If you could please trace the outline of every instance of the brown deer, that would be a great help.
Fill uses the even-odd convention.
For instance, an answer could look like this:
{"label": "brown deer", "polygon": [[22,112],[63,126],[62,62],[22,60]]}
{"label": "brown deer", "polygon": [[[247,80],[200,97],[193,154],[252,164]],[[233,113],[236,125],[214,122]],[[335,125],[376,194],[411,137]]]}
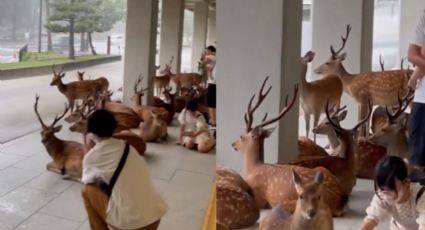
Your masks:
{"label": "brown deer", "polygon": [[309,159],[291,162],[289,164],[301,166],[311,168],[319,167],[323,167],[327,169],[336,176],[339,180],[341,184],[341,192],[348,197],[356,183],[355,166],[355,161],[356,143],[353,137],[357,133],[357,129],[364,123],[367,122],[370,116],[372,108],[372,104],[369,104],[369,111],[368,116],[361,121],[357,124],[351,129],[345,129],[343,128],[331,118],[329,107],[329,101],[327,101],[325,109],[326,116],[329,122],[334,128],[337,133],[345,144],[345,156],[343,157],[336,156],[316,157]]}
{"label": "brown deer", "polygon": [[138,87],[141,82],[143,78],[143,77],[139,76],[139,77],[136,81],[134,87],[134,95],[132,98],[133,104],[132,108],[140,118],[142,121],[146,122],[154,118],[152,116],[152,112],[153,112],[158,115],[161,120],[169,122],[168,121],[172,120],[172,118],[168,111],[162,107],[160,108],[154,106],[142,105],[142,96],[143,98],[145,92],[149,89],[149,86],[144,89],[138,90]]}
{"label": "brown deer", "polygon": [[237,172],[229,168],[217,166],[216,171],[217,217],[217,223],[227,229],[236,229],[248,227],[256,223],[260,215],[260,211],[254,199],[252,191],[250,187]]}
{"label": "brown deer", "polygon": [[82,174],[82,161],[84,153],[83,145],[77,142],[73,141],[65,141],[58,138],[54,135],[62,129],[62,125],[56,125],[65,115],[70,108],[66,106],[64,111],[61,116],[56,115],[52,124],[48,126],[44,123],[38,111],[39,96],[36,94],[36,100],[34,106],[34,110],[40,123],[42,127],[41,136],[42,138],[42,142],[45,147],[47,152],[53,160],[53,161],[47,164],[46,168],[50,171],[57,173],[61,175],[66,179],[71,179],[79,182]]}
{"label": "brown deer", "polygon": [[310,139],[306,137],[302,136],[298,136],[298,155],[297,159],[299,160],[311,158],[313,156],[329,156],[325,149],[318,145]]}
{"label": "brown deer", "polygon": [[85,72],[83,72],[77,71],[79,81],[91,81],[97,84],[98,89],[98,92],[101,92],[108,91],[109,86],[109,82],[105,77],[101,77],[93,80],[89,79],[90,80],[84,80],[84,76]]}
{"label": "brown deer", "polygon": [[[168,65],[167,63],[165,66],[165,69],[160,71],[160,76],[155,76],[154,79],[154,84],[156,91],[158,95],[162,95],[161,94],[165,88],[169,87],[170,83],[171,75],[169,74],[168,73],[167,69],[171,69],[171,66],[174,59],[174,56],[172,56],[170,61]],[[158,65],[157,69],[161,68]]]}
{"label": "brown deer", "polygon": [[259,208],[263,208],[267,204],[273,206],[281,205],[290,212],[294,212],[297,195],[291,180],[289,178],[293,169],[297,170],[303,178],[313,177],[318,170],[324,172],[324,188],[322,194],[326,203],[330,206],[332,213],[336,216],[341,216],[347,201],[347,197],[342,196],[339,181],[327,170],[323,168],[312,169],[289,165],[268,164],[264,164],[263,160],[264,152],[264,140],[269,137],[273,130],[264,128],[280,120],[289,110],[295,104],[298,87],[295,85],[294,95],[292,100],[288,106],[286,99],[285,106],[277,117],[267,120],[263,119],[262,123],[252,128],[254,112],[266,97],[270,91],[272,86],[264,93],[264,89],[268,76],[264,81],[259,94],[256,104],[252,106],[255,95],[254,94],[248,105],[248,109],[245,114],[246,132],[236,141],[232,145],[234,149],[243,153],[244,161],[244,178],[253,191],[255,199]]}
{"label": "brown deer", "polygon": [[140,125],[140,135],[143,139],[144,141],[149,142],[161,142],[161,140],[167,140],[168,135],[167,130],[167,123],[159,118],[159,116],[152,111],[151,112],[152,119],[149,120],[145,122]]}
{"label": "brown deer", "polygon": [[[306,128],[306,136],[309,137],[310,125],[310,118],[312,114],[314,119],[313,127],[317,126],[320,117],[323,111],[324,106],[327,100],[339,107],[342,94],[343,88],[341,81],[337,75],[332,74],[328,75],[321,79],[311,82],[307,82],[306,76],[308,65],[314,58],[315,53],[311,51],[308,51],[301,60],[302,62],[302,69],[300,83],[300,90],[301,88],[300,98],[301,108],[303,109],[304,113]],[[314,133],[314,142],[316,142],[316,136]]]}
{"label": "brown deer", "polygon": [[[392,106],[397,104],[397,98],[398,94],[405,95],[408,91],[407,83],[409,78],[413,71],[411,70],[393,70],[354,74],[350,74],[345,68],[342,63],[345,59],[347,55],[346,53],[341,53],[345,46],[351,29],[351,25],[347,25],[345,37],[341,37],[342,41],[342,46],[336,52],[331,45],[331,57],[314,71],[319,74],[335,74],[339,76],[343,84],[344,91],[354,98],[359,107],[359,120],[363,119],[366,115],[367,111],[367,105],[368,101],[371,101],[373,105]],[[363,126],[360,133],[363,136],[368,136],[369,122],[367,122],[364,128]]]}
{"label": "brown deer", "polygon": [[60,92],[66,96],[71,112],[73,112],[75,100],[80,99],[84,101],[90,98],[96,98],[99,92],[101,92],[98,84],[92,81],[76,81],[66,84],[62,82],[62,78],[66,77],[64,72],[63,74],[63,66],[59,73],[56,73],[54,67],[52,67],[54,76],[50,85],[53,86],[57,86]]}
{"label": "brown deer", "polygon": [[386,147],[388,155],[395,155],[400,157],[404,159],[407,159],[409,153],[408,148],[408,142],[406,133],[407,129],[407,115],[403,113],[409,105],[410,101],[412,101],[414,94],[413,90],[410,90],[408,94],[403,98],[399,98],[399,103],[398,107],[394,113],[392,113],[386,108],[387,117],[388,117],[386,124],[380,129],[367,139],[381,146]]}
{"label": "brown deer", "polygon": [[295,186],[298,196],[295,211],[292,215],[286,212],[280,207],[276,207],[266,217],[261,220],[259,230],[281,230],[283,229],[288,230],[334,230],[332,215],[328,205],[322,200],[323,173],[318,172],[315,177],[313,182],[304,182],[301,178],[294,170],[293,173],[293,183]]}
{"label": "brown deer", "polygon": [[200,74],[196,73],[183,73],[173,74],[171,71],[171,67],[168,65],[166,65],[165,69],[164,69],[159,73],[164,76],[169,76],[171,80],[175,83],[177,87],[177,92],[178,90],[179,92],[182,87],[192,88],[190,87],[197,85],[201,85],[203,78]]}
{"label": "brown deer", "polygon": [[[386,149],[371,142],[361,137],[360,138],[356,135],[353,136],[356,146],[355,151],[355,165],[354,172],[357,177],[362,178],[373,178],[375,166],[386,154]],[[314,133],[327,135],[330,143],[331,149],[331,155],[336,156],[342,157],[346,156],[348,142],[347,144],[340,136],[338,136],[333,125],[332,126],[328,119],[326,116],[313,130]],[[339,109],[333,110],[330,119],[332,119],[333,123],[338,124],[343,120],[344,120],[348,112],[345,110],[346,106],[343,107]]]}

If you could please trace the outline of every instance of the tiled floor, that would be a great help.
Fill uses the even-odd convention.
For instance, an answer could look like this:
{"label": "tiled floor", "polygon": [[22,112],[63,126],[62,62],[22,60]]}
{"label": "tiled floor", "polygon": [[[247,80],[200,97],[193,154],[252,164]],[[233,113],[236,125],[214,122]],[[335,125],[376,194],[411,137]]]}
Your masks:
{"label": "tiled floor", "polygon": [[[23,229],[40,230],[59,229],[63,230],[90,229],[80,194],[81,184],[64,180],[58,175],[45,170],[45,166],[50,160],[41,143],[40,134],[36,132],[2,145],[0,149],[0,230]],[[170,208],[162,221],[159,229],[167,230],[172,229],[187,229],[199,230],[202,224],[204,213],[206,209],[215,168],[215,153],[201,154],[186,150],[179,146],[175,145],[177,128],[170,128],[172,139],[164,144],[148,144],[146,157],[155,186],[160,191]],[[68,131],[66,123],[59,136],[65,139],[81,140],[80,135]]]}

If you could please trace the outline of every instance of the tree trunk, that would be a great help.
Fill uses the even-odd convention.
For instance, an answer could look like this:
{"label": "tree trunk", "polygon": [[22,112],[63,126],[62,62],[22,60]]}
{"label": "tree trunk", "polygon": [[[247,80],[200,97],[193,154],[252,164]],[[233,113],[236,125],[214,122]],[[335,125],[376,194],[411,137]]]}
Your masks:
{"label": "tree trunk", "polygon": [[93,55],[97,55],[97,54],[94,48],[92,41],[92,37],[91,34],[93,34],[89,32],[88,35],[88,39],[91,51]]}
{"label": "tree trunk", "polygon": [[[52,51],[53,50],[52,47],[52,39],[50,30],[47,29],[47,49],[48,51]],[[50,0],[46,0],[46,22],[48,22],[50,15]]]}
{"label": "tree trunk", "polygon": [[83,32],[81,33],[80,34],[80,52],[84,52],[85,50],[84,51],[85,41],[85,35],[84,37],[85,33]]}
{"label": "tree trunk", "polygon": [[14,42],[17,38],[16,30],[17,24],[17,18],[18,12],[17,5],[17,1],[13,1],[13,9],[12,30],[12,39]]}
{"label": "tree trunk", "polygon": [[75,28],[74,27],[75,23],[73,17],[70,21],[69,26],[69,58],[71,59],[75,59],[75,55],[74,42],[74,32]]}

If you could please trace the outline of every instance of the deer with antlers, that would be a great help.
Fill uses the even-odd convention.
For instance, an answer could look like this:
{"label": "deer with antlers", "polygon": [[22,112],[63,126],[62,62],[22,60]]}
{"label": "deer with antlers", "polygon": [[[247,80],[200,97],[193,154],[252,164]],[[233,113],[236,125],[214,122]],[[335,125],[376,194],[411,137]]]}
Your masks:
{"label": "deer with antlers", "polygon": [[53,65],[52,69],[54,75],[50,86],[57,86],[60,92],[66,96],[68,103],[70,107],[70,111],[73,112],[75,100],[80,99],[84,101],[90,98],[96,98],[101,89],[98,83],[93,81],[87,81],[85,80],[81,81],[77,81],[71,82],[66,84],[62,82],[62,78],[66,77],[64,72],[63,74],[63,65],[59,73],[56,72]]}
{"label": "deer with antlers", "polygon": [[260,215],[260,211],[254,199],[252,191],[250,187],[237,172],[229,168],[217,166],[216,171],[217,217],[217,224],[223,228],[221,229],[237,229],[251,226],[256,223]]}
{"label": "deer with antlers", "polygon": [[316,172],[321,171],[324,173],[324,184],[322,194],[326,203],[330,206],[334,216],[341,216],[348,198],[342,195],[339,181],[327,170],[323,168],[319,168],[311,169],[297,166],[272,164],[264,164],[263,160],[264,152],[264,140],[272,134],[273,129],[266,129],[264,128],[279,121],[290,109],[295,103],[298,90],[298,86],[295,86],[294,95],[291,102],[288,105],[287,95],[285,106],[277,116],[268,120],[264,117],[261,123],[253,128],[253,121],[254,113],[266,97],[270,91],[272,86],[264,93],[264,89],[268,76],[262,84],[257,101],[254,106],[252,106],[255,94],[252,97],[248,105],[248,109],[244,116],[246,125],[246,132],[236,141],[232,145],[234,149],[243,153],[244,161],[244,178],[253,191],[258,207],[263,208],[267,204],[274,206],[281,205],[288,211],[293,212],[295,208],[295,204],[298,196],[291,180],[289,179],[293,169],[297,171],[303,179],[312,178]]}
{"label": "deer with antlers", "polygon": [[[301,60],[302,62],[302,69],[300,82],[300,86],[301,90],[300,97],[301,108],[303,109],[304,113],[306,128],[306,136],[309,137],[310,125],[310,118],[312,114],[314,119],[313,127],[317,126],[321,114],[322,114],[324,106],[327,100],[339,107],[340,102],[343,90],[343,87],[341,81],[337,75],[332,74],[328,75],[321,79],[311,82],[307,82],[306,76],[308,65],[314,58],[315,53],[311,51],[308,51]],[[316,140],[316,136],[314,133],[314,143]]]}
{"label": "deer with antlers", "polygon": [[[334,129],[337,133],[345,144],[345,156],[343,157],[336,156],[316,157],[309,159],[291,162],[289,164],[301,166],[311,168],[319,167],[323,167],[327,169],[336,176],[339,180],[341,184],[341,192],[348,197],[356,183],[355,166],[355,161],[356,143],[353,137],[357,133],[357,129],[370,118],[372,107],[369,102],[369,112],[366,118],[365,118],[357,124],[351,129],[345,129],[343,128],[331,118],[329,106],[329,102],[328,100],[325,106],[325,110],[326,116],[330,124]],[[338,113],[342,110],[337,110]]]}
{"label": "deer with antlers", "polygon": [[[170,84],[171,75],[166,71],[164,70],[171,70],[171,66],[174,59],[174,56],[172,56],[170,61],[168,65],[167,63],[165,66],[165,69],[160,71],[160,75],[162,76],[158,76],[154,77],[154,84],[157,94],[160,95],[162,94],[164,89],[165,90]],[[160,67],[156,68],[159,69],[159,68]]]}
{"label": "deer with antlers", "polygon": [[303,181],[300,176],[293,170],[292,180],[298,195],[295,212],[291,215],[280,207],[276,207],[266,217],[261,220],[259,230],[281,230],[283,229],[288,230],[334,230],[332,215],[328,205],[322,200],[323,175],[320,171],[315,175],[314,180],[310,182]]}
{"label": "deer with antlers", "polygon": [[34,110],[37,117],[42,127],[41,135],[42,139],[42,142],[45,147],[47,152],[53,160],[53,161],[47,164],[46,168],[50,171],[57,173],[61,175],[66,179],[71,179],[79,182],[82,174],[82,161],[84,153],[83,145],[77,142],[73,141],[65,141],[57,138],[55,134],[61,130],[62,126],[56,123],[61,120],[69,110],[69,106],[65,106],[65,110],[63,112],[60,116],[56,115],[52,124],[48,126],[43,121],[38,111],[39,96],[36,94],[36,100],[34,106]]}
{"label": "deer with antlers", "polygon": [[[342,41],[342,46],[336,52],[331,45],[331,57],[314,71],[319,74],[335,74],[339,76],[343,85],[344,91],[354,98],[359,107],[359,114],[358,119],[359,121],[365,117],[367,112],[367,105],[368,101],[371,101],[373,105],[392,106],[397,104],[397,98],[398,94],[405,95],[408,91],[408,80],[413,71],[411,70],[393,70],[354,74],[350,74],[343,65],[343,62],[347,56],[346,52],[341,54],[345,46],[351,30],[351,26],[347,24],[345,37],[341,37]],[[369,121],[362,128],[360,134],[363,136],[369,136]]]}
{"label": "deer with antlers", "polygon": [[134,87],[134,94],[132,98],[133,104],[132,108],[138,115],[142,121],[146,122],[153,119],[152,113],[153,114],[154,113],[159,116],[158,117],[164,121],[170,122],[171,124],[172,118],[169,112],[164,108],[159,108],[154,106],[142,105],[142,98],[147,90],[149,89],[149,86],[143,89],[139,90],[138,89],[139,84],[143,81],[143,77],[139,76],[139,77],[136,81]]}

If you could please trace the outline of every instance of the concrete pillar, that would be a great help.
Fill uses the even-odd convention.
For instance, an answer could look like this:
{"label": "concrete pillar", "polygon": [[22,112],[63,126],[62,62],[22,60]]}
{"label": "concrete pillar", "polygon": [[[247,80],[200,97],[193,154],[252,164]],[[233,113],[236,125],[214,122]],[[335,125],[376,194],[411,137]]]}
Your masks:
{"label": "concrete pillar", "polygon": [[198,62],[201,56],[201,54],[206,45],[207,31],[208,15],[208,11],[209,1],[203,1],[195,3],[194,14],[194,24],[192,44],[192,71],[197,71],[198,67]]}
{"label": "concrete pillar", "polygon": [[410,43],[414,37],[414,35],[419,18],[422,15],[425,8],[425,1],[417,0],[411,0],[407,1],[400,1],[400,12],[399,35],[399,59],[402,58],[407,57],[407,50]]}
{"label": "concrete pillar", "polygon": [[[123,97],[124,103],[129,104],[130,100],[134,93],[133,88],[136,80],[141,73],[144,77],[142,85],[146,86],[152,82],[152,78],[155,74],[155,64],[156,42],[157,30],[158,0],[128,0],[127,4],[126,41],[124,61],[124,78]],[[143,103],[145,104],[153,99],[153,87],[150,87],[148,95],[143,98]]]}
{"label": "concrete pillar", "polygon": [[163,0],[162,3],[161,29],[160,52],[160,64],[162,69],[165,65],[165,64],[169,64],[171,57],[175,57],[171,67],[172,72],[180,72],[181,60],[181,53],[183,33],[184,5],[184,0]]}
{"label": "concrete pillar", "polygon": [[[368,0],[360,0],[356,1],[348,0],[314,0],[312,11],[312,49],[316,54],[315,58],[312,64],[313,70],[328,60],[331,54],[330,49],[331,44],[337,49],[341,46],[342,42],[340,37],[346,34],[346,25],[350,24],[352,28],[351,32],[344,50],[347,54],[347,58],[343,63],[347,71],[351,73],[367,72],[371,70],[373,35],[373,17],[374,1]],[[342,101],[342,105],[348,105],[349,114],[343,124],[349,127],[357,122],[358,116],[357,117],[358,110],[357,105],[351,97],[344,93]],[[314,76],[311,79],[317,80],[320,76]]]}
{"label": "concrete pillar", "polygon": [[209,10],[208,25],[208,30],[207,41],[207,45],[215,45],[216,39],[216,11],[214,10],[210,11]]}
{"label": "concrete pillar", "polygon": [[[271,76],[267,84],[273,86],[272,91],[256,113],[254,124],[258,124],[266,111],[270,117],[275,116],[284,105],[284,98],[288,94],[292,97],[294,90],[294,85],[298,82],[300,71],[301,29],[302,17],[302,2],[290,0],[270,0],[266,1],[250,0],[217,0],[217,42],[218,46],[217,59],[217,128],[217,164],[230,166],[240,172],[243,168],[243,161],[242,154],[233,150],[231,146],[232,142],[236,141],[245,130],[244,114],[251,96],[258,91],[266,75]],[[278,161],[285,161],[294,158],[297,154],[298,118],[298,107],[296,103],[291,111],[278,123],[271,127],[279,126],[265,142],[265,161],[274,163]]]}

